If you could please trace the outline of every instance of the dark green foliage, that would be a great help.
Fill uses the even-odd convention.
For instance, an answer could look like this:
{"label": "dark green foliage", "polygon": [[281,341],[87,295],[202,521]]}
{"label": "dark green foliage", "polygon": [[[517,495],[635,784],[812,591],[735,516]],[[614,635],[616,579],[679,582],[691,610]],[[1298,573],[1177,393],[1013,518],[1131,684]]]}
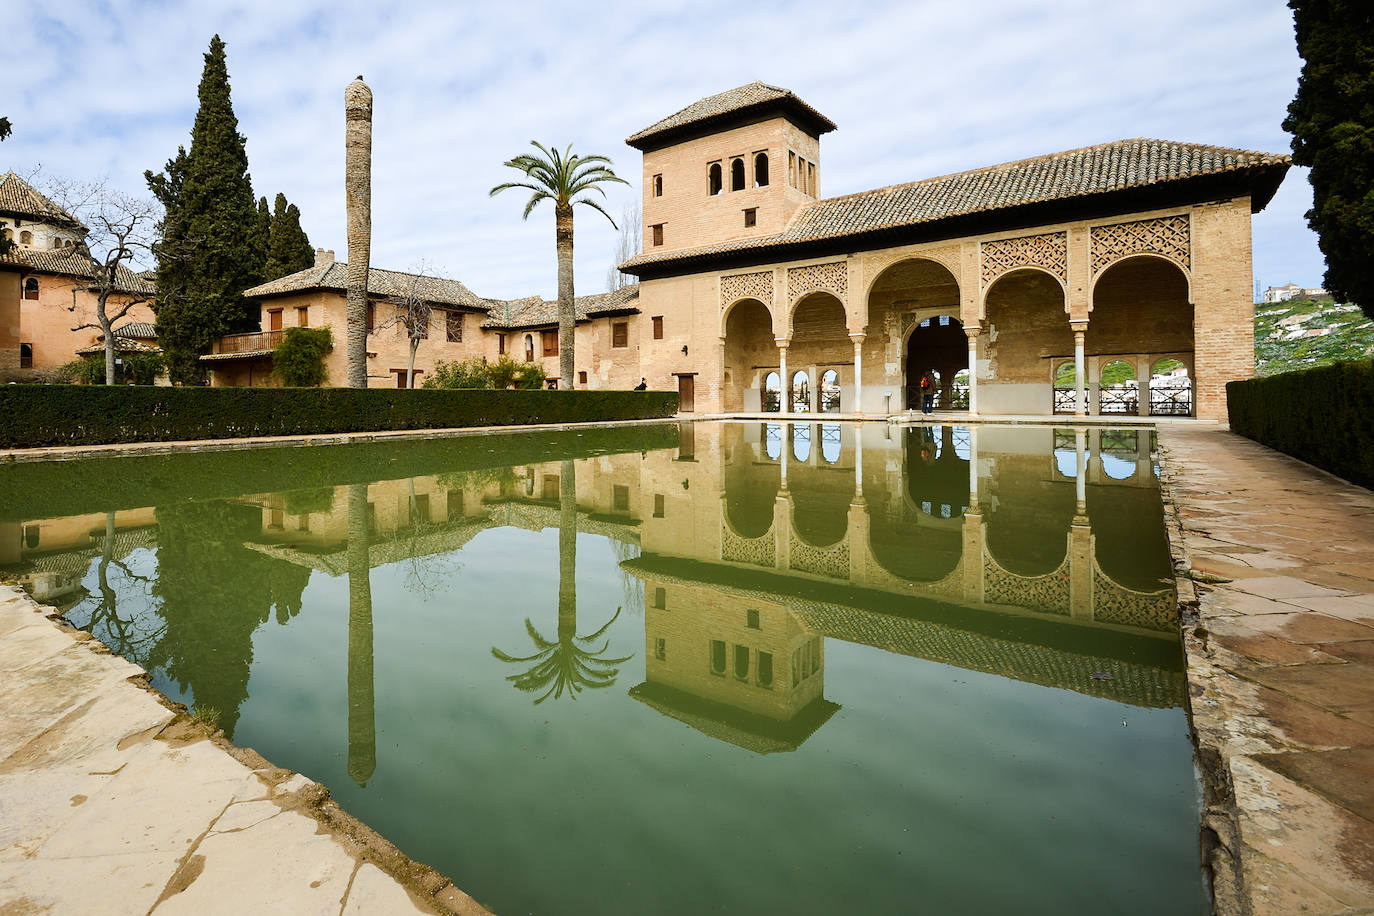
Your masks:
{"label": "dark green foliage", "polygon": [[255,252],[259,263],[262,267],[264,281],[274,278],[267,275],[266,265],[270,255],[270,240],[272,228],[272,212],[266,197],[262,195],[258,202],[257,220],[254,229]]}
{"label": "dark green foliage", "polygon": [[252,634],[270,618],[273,607],[280,623],[299,612],[310,571],[266,556],[246,545],[263,533],[261,508],[230,501],[190,502],[179,500],[157,507],[158,575],[152,589],[166,627],[146,664],[163,670],[183,691],[192,693],[196,710],[217,711],[217,724],[231,738],[242,704],[245,699],[253,655]]}
{"label": "dark green foliage", "polygon": [[1367,487],[1374,487],[1374,366],[1374,360],[1343,363],[1226,384],[1231,430]]}
{"label": "dark green foliage", "polygon": [[503,355],[494,363],[489,363],[483,358],[474,358],[464,361],[438,361],[433,374],[421,384],[424,389],[486,389],[505,390],[513,387],[520,389],[538,389],[543,387],[547,376],[541,364],[517,361],[508,355]]}
{"label": "dark green foliage", "polygon": [[314,250],[300,223],[300,213],[295,204],[288,204],[285,194],[277,193],[270,223],[270,234],[264,271],[264,281],[275,279],[312,267],[314,261]]}
{"label": "dark green foliage", "polygon": [[262,250],[255,236],[260,218],[249,175],[245,143],[233,111],[223,42],[217,35],[211,40],[199,89],[199,103],[189,153],[179,152],[160,176],[145,172],[149,186],[166,210],[159,249],[158,330],[163,349],[167,352],[174,380],[198,384],[204,375],[194,356],[208,351],[210,340],[228,332],[257,330],[259,315],[257,302],[243,298],[242,292],[262,281]]}
{"label": "dark green foliage", "polygon": [[284,385],[291,387],[316,387],[322,384],[326,376],[324,358],[333,347],[332,332],[327,328],[292,327],[285,329],[282,341],[273,351],[274,372]]}
{"label": "dark green foliage", "polygon": [[[153,385],[166,366],[163,356],[158,353],[119,353],[115,372],[115,385]],[[65,382],[84,385],[105,385],[105,364],[103,355],[78,358],[59,369],[59,378]]]}
{"label": "dark green foliage", "polygon": [[663,418],[677,412],[677,393],[618,391],[447,391],[392,389],[302,388],[117,388],[70,386],[7,386],[0,389],[0,446],[4,448],[337,433]]}
{"label": "dark green foliage", "polygon": [[1374,317],[1374,162],[1374,10],[1367,0],[1288,0],[1294,15],[1298,51],[1304,61],[1297,91],[1282,126],[1293,134],[1293,161],[1309,168],[1315,206],[1306,215],[1328,264],[1324,284],[1336,299],[1359,304],[1368,316]]}
{"label": "dark green foliage", "polygon": [[0,140],[4,140],[10,136],[12,132],[12,125],[7,117],[0,117]]}
{"label": "dark green foliage", "polygon": [[[511,465],[539,463],[556,453],[574,458],[672,448],[679,444],[679,425],[672,420],[654,424],[573,427],[551,431],[510,431],[494,435],[472,435],[311,446],[307,451],[294,447],[200,451],[179,450],[166,454],[88,458],[76,461],[30,461],[0,464],[0,520],[13,521],[114,511],[193,500],[236,498],[246,492],[260,492],[264,481],[289,481],[298,488],[326,488],[375,480],[380,473],[389,478],[478,473],[485,479],[506,479]],[[111,480],[121,481],[118,487],[108,486]],[[6,390],[38,386],[8,386]]]}

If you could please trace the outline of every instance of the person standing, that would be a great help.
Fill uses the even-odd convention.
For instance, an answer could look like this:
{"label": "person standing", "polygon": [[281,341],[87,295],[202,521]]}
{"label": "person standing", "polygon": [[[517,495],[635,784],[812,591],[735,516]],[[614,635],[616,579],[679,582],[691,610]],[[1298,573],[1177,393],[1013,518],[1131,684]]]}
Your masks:
{"label": "person standing", "polygon": [[922,414],[931,414],[933,409],[934,395],[934,388],[933,381],[929,372],[922,374],[920,381],[920,387],[922,410]]}

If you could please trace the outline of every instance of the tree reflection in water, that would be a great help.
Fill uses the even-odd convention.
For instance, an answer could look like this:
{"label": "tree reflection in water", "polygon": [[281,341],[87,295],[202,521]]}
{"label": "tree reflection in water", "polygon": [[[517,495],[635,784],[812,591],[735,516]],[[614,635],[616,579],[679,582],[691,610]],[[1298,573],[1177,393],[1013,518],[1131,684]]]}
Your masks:
{"label": "tree reflection in water", "polygon": [[513,656],[493,646],[492,653],[500,661],[517,664],[533,664],[527,670],[506,677],[521,691],[531,693],[542,692],[534,702],[540,704],[551,696],[558,700],[566,692],[573,700],[581,690],[606,688],[614,684],[621,665],[633,656],[612,658],[604,657],[610,640],[597,644],[621,613],[621,608],[598,630],[588,636],[577,636],[576,584],[575,580],[577,524],[576,489],[576,469],[573,460],[564,460],[560,471],[559,576],[559,602],[557,640],[550,640],[542,635],[527,617],[524,625],[537,651],[527,656]]}
{"label": "tree reflection in water", "polygon": [[347,558],[349,589],[349,611],[347,680],[348,700],[348,771],[351,778],[363,787],[376,769],[376,749],[372,601],[370,579],[370,539],[367,484],[350,484],[348,489]]}

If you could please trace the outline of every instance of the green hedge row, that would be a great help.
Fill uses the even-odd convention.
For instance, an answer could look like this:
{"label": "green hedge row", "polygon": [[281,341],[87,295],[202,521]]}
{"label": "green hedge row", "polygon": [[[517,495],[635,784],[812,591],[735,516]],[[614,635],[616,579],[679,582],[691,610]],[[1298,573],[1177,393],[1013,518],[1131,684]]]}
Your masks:
{"label": "green hedge row", "polygon": [[1374,360],[1342,363],[1262,378],[1231,382],[1227,386],[1229,421],[1232,430],[1270,447],[1303,460],[1363,486],[1374,487]]}
{"label": "green hedge row", "polygon": [[666,418],[677,412],[677,394],[668,392],[512,390],[432,390],[312,388],[215,388],[52,386],[7,386],[0,390],[0,447],[6,448],[409,430]]}

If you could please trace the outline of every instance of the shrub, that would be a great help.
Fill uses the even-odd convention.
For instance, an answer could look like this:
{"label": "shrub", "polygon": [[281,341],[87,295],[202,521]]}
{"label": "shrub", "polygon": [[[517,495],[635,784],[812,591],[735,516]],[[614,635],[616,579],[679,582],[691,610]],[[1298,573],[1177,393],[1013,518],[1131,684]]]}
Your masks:
{"label": "shrub", "polygon": [[520,425],[667,418],[677,411],[677,393],[622,391],[526,391],[311,388],[247,388],[56,386],[6,386],[0,389],[0,448],[158,441]]}
{"label": "shrub", "polygon": [[423,382],[421,387],[431,389],[486,389],[505,390],[513,387],[523,389],[535,389],[542,388],[546,379],[546,372],[541,364],[529,362],[518,362],[508,355],[503,355],[494,363],[488,363],[484,358],[472,358],[466,361],[438,362],[432,375]]}
{"label": "shrub", "polygon": [[[115,383],[119,385],[153,385],[166,368],[165,361],[161,353],[126,353],[118,353],[115,374]],[[79,358],[62,366],[57,373],[58,380],[63,383],[89,385],[103,385],[105,381],[105,363],[103,353]]]}
{"label": "shrub", "polygon": [[438,361],[432,374],[422,382],[421,387],[427,389],[475,389],[490,388],[489,369],[485,361],[479,358],[463,361]]}
{"label": "shrub", "polygon": [[287,387],[317,387],[324,382],[326,375],[324,357],[333,347],[332,332],[327,328],[292,327],[285,329],[282,340],[273,351],[274,373]]}
{"label": "shrub", "polygon": [[1342,363],[1254,379],[1230,382],[1227,386],[1228,412],[1232,430],[1270,447],[1303,460],[1366,487],[1374,487],[1374,365],[1374,360]]}

